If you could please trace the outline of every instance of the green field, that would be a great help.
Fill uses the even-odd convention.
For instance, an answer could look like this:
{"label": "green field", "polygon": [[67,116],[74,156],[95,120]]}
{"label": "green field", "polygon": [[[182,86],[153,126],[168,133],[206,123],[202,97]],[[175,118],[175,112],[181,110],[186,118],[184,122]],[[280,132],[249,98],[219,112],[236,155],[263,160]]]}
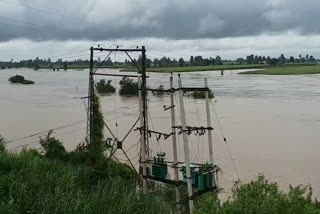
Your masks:
{"label": "green field", "polygon": [[[245,69],[264,68],[269,66],[262,64],[249,65],[247,64],[224,64],[226,65],[222,65],[202,66],[198,66],[178,67],[163,67],[151,68],[147,68],[147,72],[160,72],[164,73],[177,72],[186,72],[205,71],[225,70]],[[121,69],[121,71],[130,71],[134,72],[138,71],[134,68],[129,68],[127,69]]]}
{"label": "green field", "polygon": [[298,75],[311,74],[315,74],[320,73],[320,65],[299,65],[301,66],[295,65],[291,66],[277,66],[268,68],[264,70],[252,71],[242,72],[239,74],[254,74],[273,75]]}

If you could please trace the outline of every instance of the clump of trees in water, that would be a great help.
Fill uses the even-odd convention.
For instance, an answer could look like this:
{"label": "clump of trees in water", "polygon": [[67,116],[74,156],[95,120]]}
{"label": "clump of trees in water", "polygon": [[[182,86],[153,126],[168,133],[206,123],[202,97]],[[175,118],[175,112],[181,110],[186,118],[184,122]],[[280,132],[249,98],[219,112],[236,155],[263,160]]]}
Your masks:
{"label": "clump of trees in water", "polygon": [[108,80],[107,82],[103,79],[102,79],[97,83],[96,84],[96,90],[101,94],[114,93],[116,89],[111,85],[112,80]]}
{"label": "clump of trees in water", "polygon": [[26,80],[23,76],[19,75],[16,75],[11,77],[10,76],[9,80],[11,83],[24,84],[34,84],[34,81],[30,80]]}
{"label": "clump of trees in water", "polygon": [[133,81],[133,80],[127,77],[123,77],[121,81],[119,83],[121,87],[120,86],[119,94],[122,95],[127,95],[134,96],[138,95],[138,83]]}
{"label": "clump of trees in water", "polygon": [[[191,97],[195,99],[205,99],[205,92],[203,91],[195,91],[191,93]],[[213,92],[210,90],[209,91],[208,95],[209,99],[213,99],[215,97]]]}

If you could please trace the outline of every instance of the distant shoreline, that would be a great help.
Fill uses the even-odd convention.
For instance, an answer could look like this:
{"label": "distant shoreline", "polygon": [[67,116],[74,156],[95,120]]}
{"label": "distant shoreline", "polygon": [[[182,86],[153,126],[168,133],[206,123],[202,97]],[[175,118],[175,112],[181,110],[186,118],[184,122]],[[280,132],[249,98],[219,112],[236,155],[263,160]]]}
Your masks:
{"label": "distant shoreline", "polygon": [[[165,67],[147,68],[147,72],[162,73],[179,73],[190,72],[213,71],[233,70],[248,69],[260,69],[258,70],[241,72],[238,74],[248,74],[253,75],[251,74],[266,75],[297,75],[312,74],[316,74],[320,73],[320,65],[316,64],[290,64],[271,66],[263,64],[236,64],[238,65],[230,64],[223,65],[201,66],[172,67]],[[66,69],[62,68],[56,68],[40,67],[38,70],[66,71],[71,70],[83,70],[90,69],[87,67],[79,66],[73,66]],[[135,67],[130,68],[116,67],[105,66],[100,68],[118,69],[122,72],[136,72],[138,71]],[[1,69],[1,70],[14,69],[34,69],[29,67],[14,67],[10,68]]]}

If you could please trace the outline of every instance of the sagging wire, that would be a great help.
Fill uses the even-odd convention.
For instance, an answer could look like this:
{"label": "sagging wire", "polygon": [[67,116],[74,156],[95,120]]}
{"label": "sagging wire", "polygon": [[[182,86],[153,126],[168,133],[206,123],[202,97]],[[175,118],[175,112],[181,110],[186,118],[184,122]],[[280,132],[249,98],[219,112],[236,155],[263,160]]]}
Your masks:
{"label": "sagging wire", "polygon": [[[153,130],[155,130],[153,123],[153,122],[149,109],[147,109],[148,117],[149,118],[150,118],[151,125]],[[164,151],[162,149],[158,138],[156,138],[157,141],[158,151]]]}
{"label": "sagging wire", "polygon": [[223,130],[220,120],[216,111],[212,102],[210,102],[211,104],[216,117],[220,130],[222,136],[226,146],[231,160],[235,171],[238,179],[238,181],[240,181],[240,177],[233,157],[229,146]]}

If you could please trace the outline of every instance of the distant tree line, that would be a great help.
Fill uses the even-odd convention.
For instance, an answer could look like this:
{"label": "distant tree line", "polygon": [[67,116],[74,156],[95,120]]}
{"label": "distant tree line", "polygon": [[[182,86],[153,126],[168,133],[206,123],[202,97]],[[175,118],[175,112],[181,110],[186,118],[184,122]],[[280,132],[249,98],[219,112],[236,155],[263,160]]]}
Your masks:
{"label": "distant tree line", "polygon": [[312,63],[316,62],[316,60],[313,56],[308,54],[304,57],[303,57],[300,53],[298,58],[293,58],[295,57],[291,56],[288,58],[285,57],[284,54],[282,54],[277,58],[272,58],[269,56],[260,56],[251,54],[245,58],[247,59],[239,58],[235,61],[240,64],[245,64],[243,63],[250,64],[260,64],[275,65],[279,65],[289,63]]}
{"label": "distant tree line", "polygon": [[[269,56],[260,56],[252,54],[244,58],[239,58],[235,61],[229,60],[223,60],[220,56],[205,58],[202,56],[190,56],[189,60],[185,60],[183,57],[177,58],[170,58],[170,57],[154,58],[153,60],[147,57],[146,64],[148,68],[153,67],[176,67],[199,66],[221,65],[223,64],[258,64],[277,65],[289,63],[313,63],[317,61],[313,56],[308,54],[305,57],[299,54],[298,58],[291,56],[287,58],[282,54],[277,58],[272,58]],[[12,68],[23,67],[32,68],[36,70],[41,68],[60,69],[77,68],[81,67],[85,68],[89,67],[90,61],[86,59],[84,61],[83,59],[67,60],[59,59],[53,62],[50,58],[44,59],[39,59],[38,57],[34,59],[24,60],[17,62],[13,60],[5,62],[0,60],[0,66],[2,69],[7,68]],[[139,56],[138,59],[134,59],[134,63],[127,59],[123,62],[112,61],[110,57],[106,59],[103,63],[103,67],[132,67],[136,64],[141,65],[142,61],[141,56]],[[94,62],[94,66],[100,65],[102,61],[99,56]]]}

